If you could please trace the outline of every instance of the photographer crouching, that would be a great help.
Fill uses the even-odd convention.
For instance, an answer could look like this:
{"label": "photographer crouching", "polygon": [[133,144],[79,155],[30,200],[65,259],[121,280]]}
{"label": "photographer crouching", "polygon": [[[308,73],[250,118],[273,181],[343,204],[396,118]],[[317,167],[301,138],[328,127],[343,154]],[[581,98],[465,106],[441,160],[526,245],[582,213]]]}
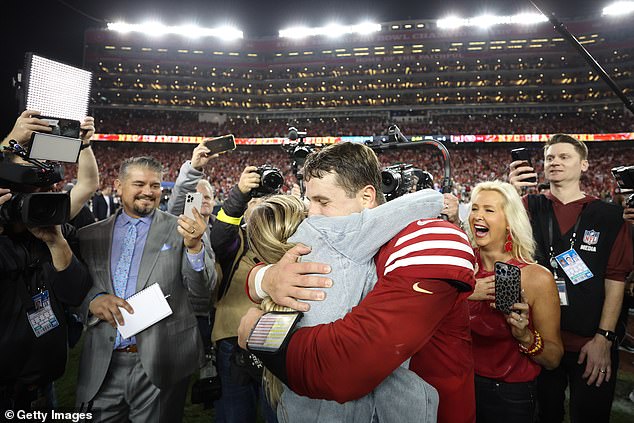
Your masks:
{"label": "photographer crouching", "polygon": [[[51,382],[63,375],[66,364],[68,344],[68,334],[65,309],[80,304],[91,286],[91,281],[87,270],[74,255],[71,249],[76,240],[75,229],[66,223],[71,215],[71,200],[68,194],[49,193],[53,185],[62,179],[61,165],[47,163],[44,167],[22,161],[13,153],[20,150],[19,140],[0,154],[0,349],[2,356],[0,367],[0,410],[27,410],[52,408]],[[35,129],[23,124],[29,117],[21,116],[9,138],[25,138]],[[88,141],[94,131],[93,122],[84,122],[83,134]],[[20,137],[11,136],[19,131]]]}

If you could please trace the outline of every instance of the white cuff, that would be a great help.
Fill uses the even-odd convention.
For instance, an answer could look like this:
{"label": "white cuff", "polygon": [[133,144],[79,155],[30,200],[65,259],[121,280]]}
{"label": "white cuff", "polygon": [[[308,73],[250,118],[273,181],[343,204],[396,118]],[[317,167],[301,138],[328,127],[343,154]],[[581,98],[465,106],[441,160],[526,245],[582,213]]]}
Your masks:
{"label": "white cuff", "polygon": [[256,294],[260,299],[264,299],[270,296],[262,289],[262,283],[265,273],[272,265],[270,264],[263,267],[258,270],[255,276],[254,285],[256,293]]}

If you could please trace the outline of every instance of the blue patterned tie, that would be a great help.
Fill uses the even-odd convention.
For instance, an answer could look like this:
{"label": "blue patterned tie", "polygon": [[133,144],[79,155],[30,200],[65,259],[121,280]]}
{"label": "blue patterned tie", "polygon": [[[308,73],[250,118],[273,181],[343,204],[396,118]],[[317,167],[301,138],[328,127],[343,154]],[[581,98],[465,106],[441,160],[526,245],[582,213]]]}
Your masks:
{"label": "blue patterned tie", "polygon": [[[125,298],[126,289],[128,280],[129,273],[135,246],[137,234],[137,230],[136,225],[141,221],[137,220],[128,222],[128,229],[123,242],[121,255],[117,263],[113,277],[113,285],[116,297]],[[121,342],[121,336],[118,330],[116,343]]]}

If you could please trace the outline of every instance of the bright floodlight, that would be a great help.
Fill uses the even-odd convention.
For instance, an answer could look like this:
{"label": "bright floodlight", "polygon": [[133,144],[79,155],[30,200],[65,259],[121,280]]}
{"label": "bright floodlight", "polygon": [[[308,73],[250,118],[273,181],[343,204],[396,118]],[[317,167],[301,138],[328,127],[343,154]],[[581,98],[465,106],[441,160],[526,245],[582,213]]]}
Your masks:
{"label": "bright floodlight", "polygon": [[48,59],[31,53],[27,53],[24,78],[25,82],[26,109],[39,111],[42,116],[82,121],[87,114],[90,95],[92,73],[88,71]]}
{"label": "bright floodlight", "polygon": [[323,36],[336,37],[348,34],[360,34],[365,35],[380,31],[382,25],[373,23],[362,23],[355,25],[348,25],[332,24],[327,26],[311,28],[305,27],[293,27],[281,30],[278,33],[280,38],[292,38],[297,39],[312,36]]}
{"label": "bright floodlight", "polygon": [[153,36],[172,34],[195,38],[210,37],[216,37],[226,40],[243,39],[243,32],[233,27],[226,26],[215,28],[205,28],[194,25],[168,26],[154,21],[141,24],[130,24],[122,22],[107,23],[107,29],[123,33],[130,32],[138,32]]}
{"label": "bright floodlight", "polygon": [[622,16],[630,13],[634,11],[634,1],[618,1],[604,8],[603,9],[603,15],[618,16]]}
{"label": "bright floodlight", "polygon": [[510,16],[503,16],[485,15],[473,18],[463,19],[452,16],[442,19],[437,20],[437,27],[443,29],[456,29],[462,27],[468,27],[487,28],[494,25],[511,24],[534,24],[548,21],[544,15],[537,13],[524,13]]}

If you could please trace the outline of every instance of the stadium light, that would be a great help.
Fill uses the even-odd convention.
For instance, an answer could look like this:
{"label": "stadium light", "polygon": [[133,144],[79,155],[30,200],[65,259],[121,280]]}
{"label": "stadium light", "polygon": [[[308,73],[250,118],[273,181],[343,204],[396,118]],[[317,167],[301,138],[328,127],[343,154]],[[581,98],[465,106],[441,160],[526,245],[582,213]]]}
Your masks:
{"label": "stadium light", "polygon": [[614,3],[607,6],[603,8],[602,14],[605,16],[622,16],[634,12],[634,1],[618,1]]}
{"label": "stadium light", "polygon": [[308,28],[310,27],[293,27],[281,30],[278,33],[280,38],[291,38],[296,39],[305,38],[311,36],[323,36],[336,37],[348,34],[360,34],[365,35],[380,31],[382,25],[368,22],[357,24],[358,25],[348,25],[332,24],[322,27]]}
{"label": "stadium light", "polygon": [[233,40],[243,38],[243,32],[233,27],[226,26],[215,28],[205,28],[194,25],[190,25],[172,26],[164,25],[159,22],[152,21],[139,24],[130,24],[123,22],[113,22],[107,24],[107,29],[123,33],[132,32],[138,32],[152,36],[156,36],[170,34],[185,36],[193,38],[214,37],[220,38],[224,40]]}
{"label": "stadium light", "polygon": [[507,16],[484,15],[472,18],[463,19],[458,17],[452,16],[437,20],[437,27],[441,29],[456,29],[462,27],[467,27],[488,28],[495,25],[510,24],[533,24],[545,22],[548,20],[544,15],[537,13],[523,13],[515,15]]}

